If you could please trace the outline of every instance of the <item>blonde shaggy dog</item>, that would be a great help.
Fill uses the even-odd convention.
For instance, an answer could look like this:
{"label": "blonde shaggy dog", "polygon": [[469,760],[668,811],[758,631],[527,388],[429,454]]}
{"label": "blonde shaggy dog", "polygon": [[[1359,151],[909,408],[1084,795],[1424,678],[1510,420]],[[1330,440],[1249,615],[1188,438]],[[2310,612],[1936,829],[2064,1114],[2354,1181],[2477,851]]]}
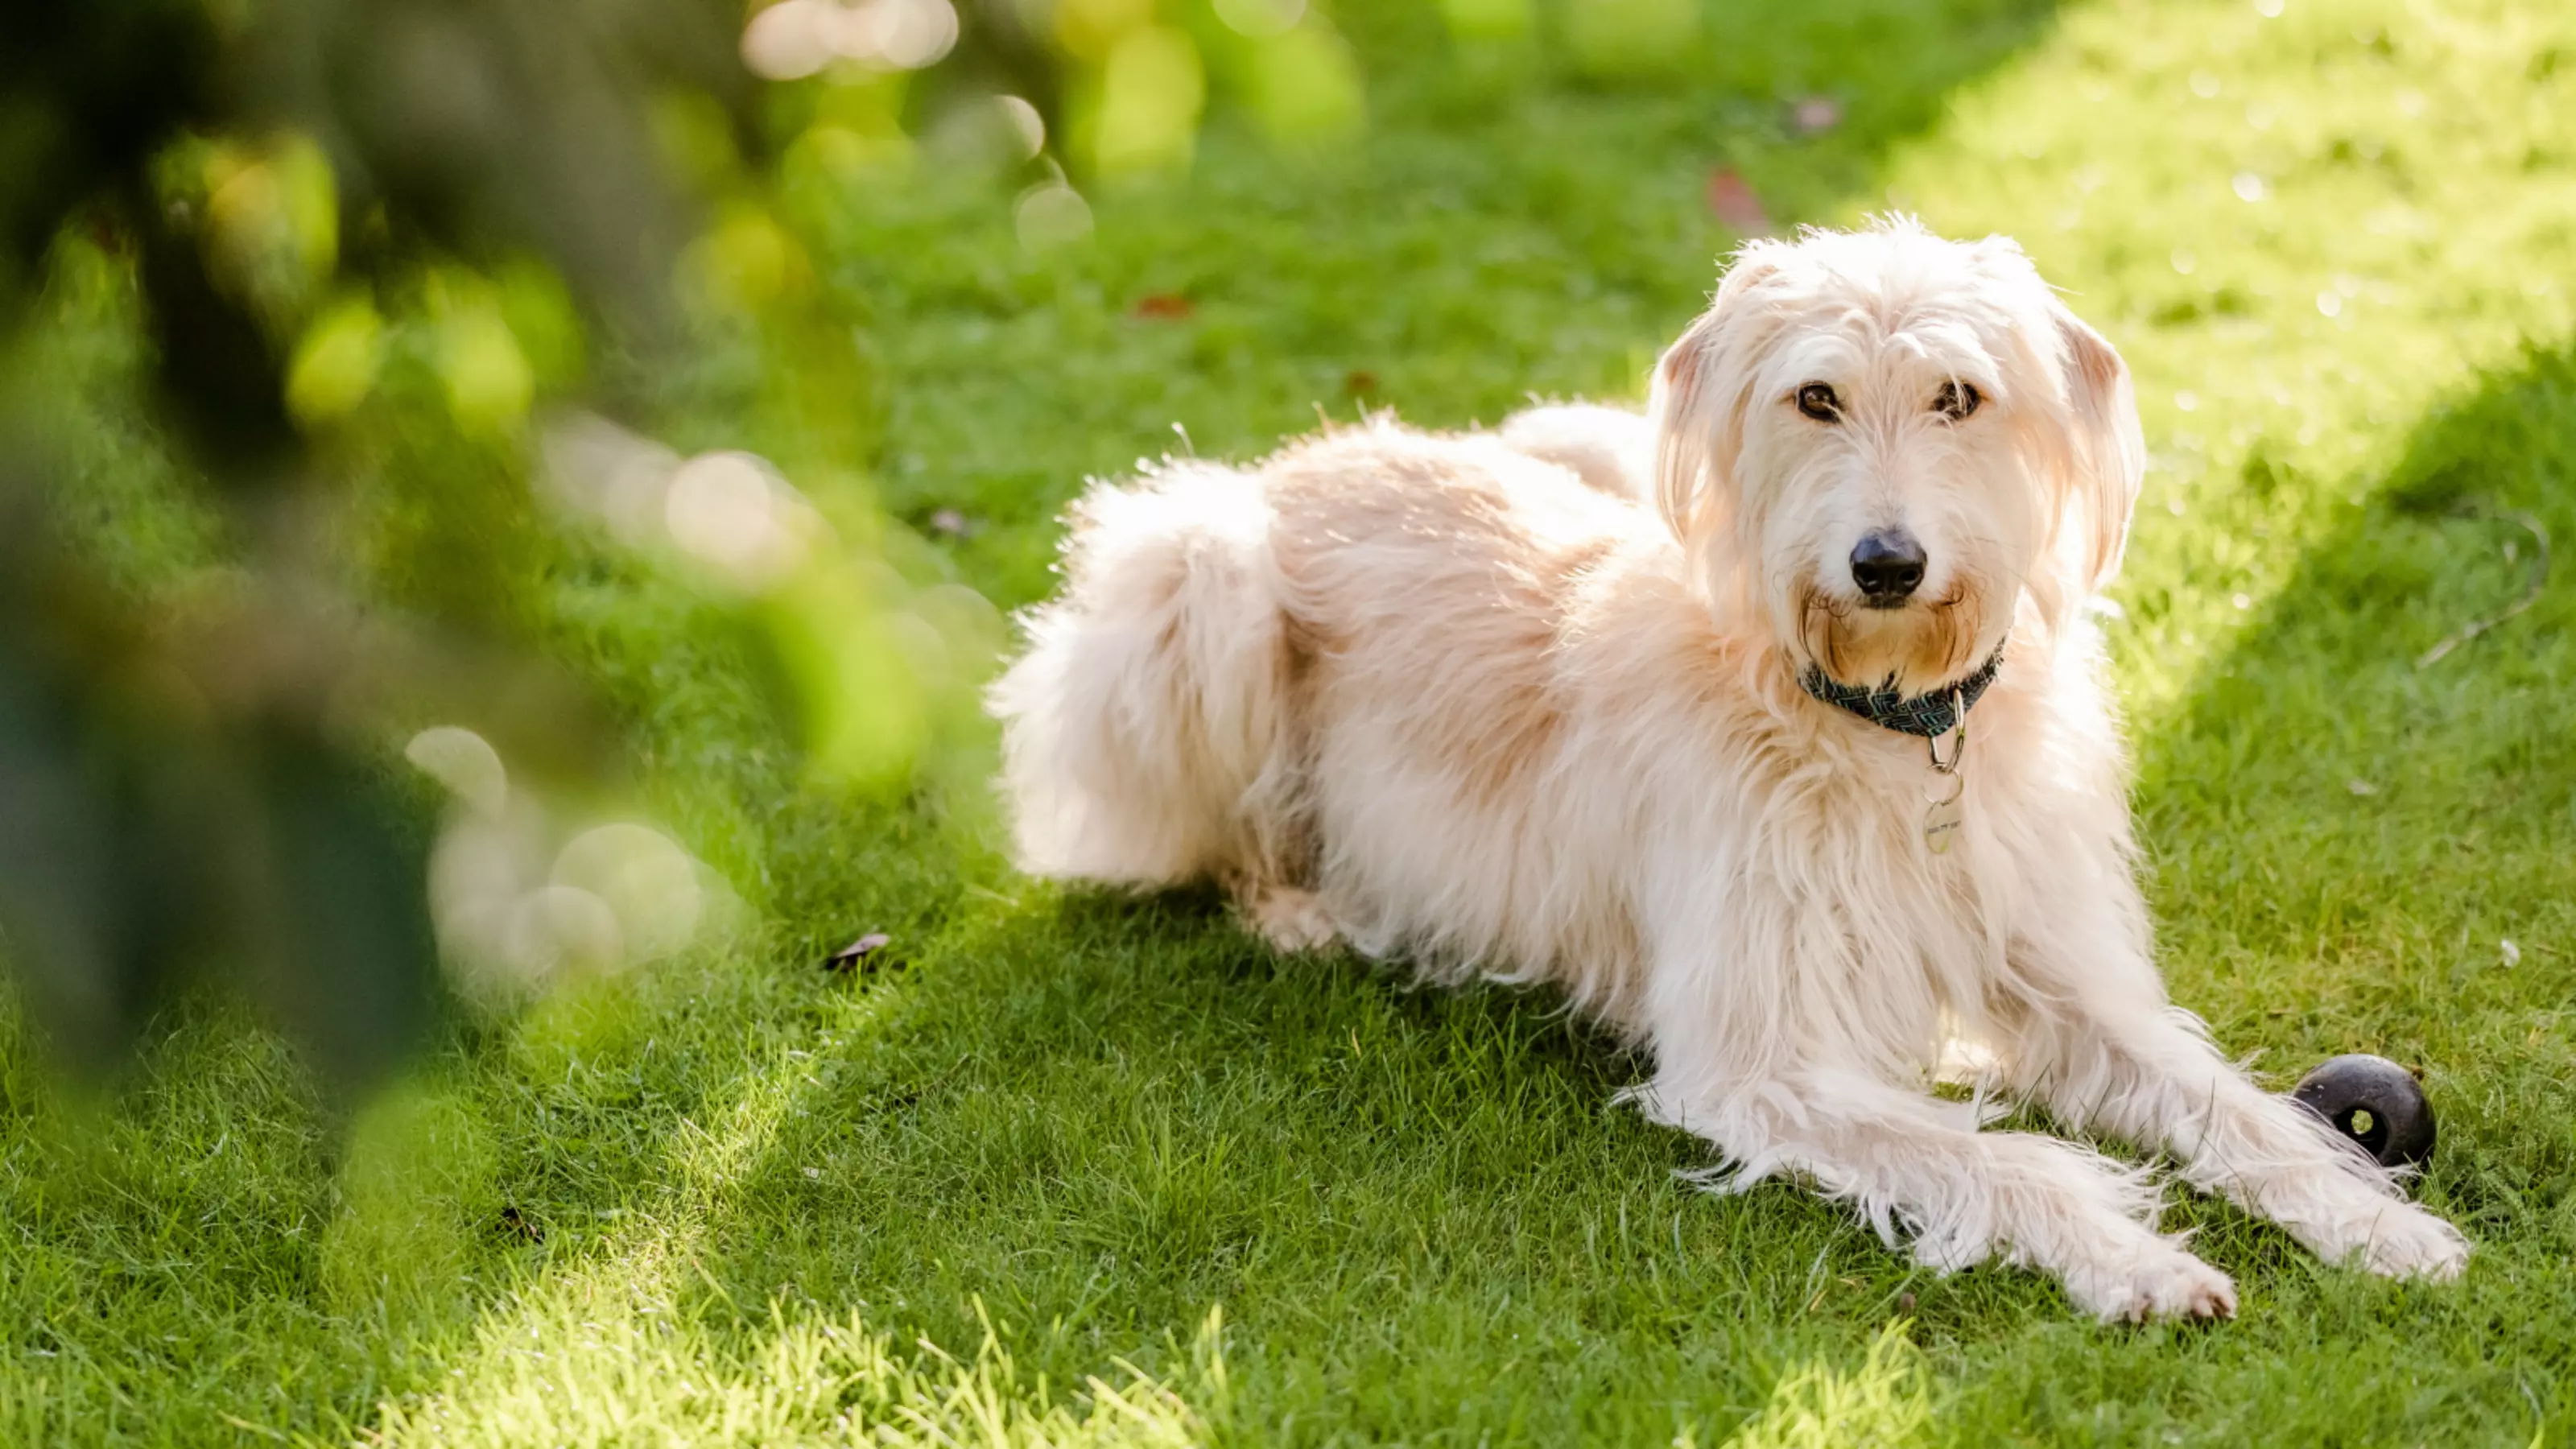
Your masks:
{"label": "blonde shaggy dog", "polygon": [[2233,1315],[2231,1280],[2153,1228],[2158,1194],[2146,1175],[2066,1140],[1980,1129],[1986,1110],[1929,1093],[1942,1062],[1977,1061],[1986,1084],[2083,1128],[2168,1152],[2186,1181],[2274,1219],[2318,1254],[2394,1276],[2454,1277],[2468,1245],[2301,1107],[2257,1088],[2163,992],[2134,868],[2122,753],[2085,605],[2116,569],[2143,464],[2124,363],[2058,300],[2010,240],[1956,244],[1894,221],[1747,247],[1654,374],[1649,418],[1586,407],[1536,409],[1491,435],[1427,435],[1382,421],[1305,440],[1248,469],[1179,461],[1091,491],[1074,509],[1062,598],[1027,616],[1028,648],[993,690],[1020,862],[1038,876],[1139,886],[1222,881],[1252,927],[1285,951],[1343,942],[1441,975],[1546,982],[1653,1053],[1644,1109],[1719,1149],[1729,1185],[1794,1173],[1942,1271],[2000,1256],[2054,1273],[2078,1305],[2106,1319]]}

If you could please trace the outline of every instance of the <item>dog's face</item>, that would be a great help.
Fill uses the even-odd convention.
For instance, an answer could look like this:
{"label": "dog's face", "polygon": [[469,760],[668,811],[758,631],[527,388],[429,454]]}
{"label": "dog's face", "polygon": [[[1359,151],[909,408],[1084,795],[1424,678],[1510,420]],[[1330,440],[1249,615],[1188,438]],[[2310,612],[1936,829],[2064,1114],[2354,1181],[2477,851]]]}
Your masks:
{"label": "dog's face", "polygon": [[1659,362],[1654,388],[1659,498],[1722,615],[1764,621],[1800,668],[1812,664],[1842,683],[1927,691],[1972,672],[1995,650],[2025,605],[2057,624],[2116,568],[2144,456],[2124,368],[2114,350],[2062,306],[2012,242],[1951,243],[1897,220],[1858,233],[1811,233],[1795,243],[1758,242],[1738,257],[1711,308]]}

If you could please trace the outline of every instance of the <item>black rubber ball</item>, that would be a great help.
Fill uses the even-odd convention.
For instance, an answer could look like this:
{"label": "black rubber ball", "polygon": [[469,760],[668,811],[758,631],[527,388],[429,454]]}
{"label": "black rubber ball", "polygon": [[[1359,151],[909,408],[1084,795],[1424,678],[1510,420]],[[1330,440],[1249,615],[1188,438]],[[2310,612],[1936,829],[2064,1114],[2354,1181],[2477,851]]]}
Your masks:
{"label": "black rubber ball", "polygon": [[2363,1053],[2333,1057],[2312,1070],[2294,1089],[2294,1098],[2314,1111],[2383,1166],[2420,1166],[2432,1153],[2436,1139],[2435,1117],[2419,1084],[2405,1068],[2385,1058]]}

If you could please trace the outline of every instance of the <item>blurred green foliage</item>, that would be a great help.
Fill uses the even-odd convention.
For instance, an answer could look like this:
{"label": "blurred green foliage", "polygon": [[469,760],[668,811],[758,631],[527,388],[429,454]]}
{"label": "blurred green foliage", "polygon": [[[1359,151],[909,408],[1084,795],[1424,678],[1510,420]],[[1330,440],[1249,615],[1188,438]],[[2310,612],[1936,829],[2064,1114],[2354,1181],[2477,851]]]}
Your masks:
{"label": "blurred green foliage", "polygon": [[[0,385],[0,799],[0,922],[7,956],[55,1043],[84,1065],[113,1063],[188,964],[247,983],[341,1089],[375,1081],[432,1023],[444,996],[425,887],[433,833],[421,796],[388,768],[402,730],[429,721],[470,724],[526,774],[598,794],[618,773],[599,710],[536,659],[523,604],[543,567],[530,466],[545,404],[585,396],[614,413],[645,410],[635,383],[695,325],[672,278],[714,177],[674,177],[672,115],[685,115],[740,197],[758,197],[753,83],[736,58],[739,13],[703,0],[598,0],[565,6],[328,0],[106,0],[77,7],[15,7],[0,22],[0,336],[22,355],[45,322],[101,307],[144,336],[152,416],[187,480],[163,512],[195,522],[192,573],[141,581],[88,532],[79,426],[22,360]],[[850,344],[824,345],[832,318],[777,329],[818,388],[848,382]],[[854,763],[854,774],[897,770],[900,741]],[[909,696],[897,668],[877,682],[883,698]]]}
{"label": "blurred green foliage", "polygon": [[[15,332],[39,311],[45,282],[77,290],[85,254],[93,290],[134,293],[150,343],[155,413],[191,462],[226,578],[182,598],[141,594],[63,533],[65,425],[25,386],[0,394],[0,789],[0,926],[38,1014],[76,1061],[113,1061],[187,961],[213,964],[246,981],[343,1087],[372,1080],[420,1035],[436,1004],[435,947],[422,893],[427,847],[379,765],[378,710],[393,697],[472,699],[525,672],[506,656],[513,447],[499,435],[525,417],[536,375],[501,312],[513,289],[444,280],[423,258],[517,244],[577,281],[601,310],[650,320],[673,217],[639,137],[641,95],[622,77],[649,65],[722,83],[720,17],[653,3],[523,16],[504,8],[286,3],[255,7],[116,0],[95,6],[13,9],[0,31],[0,327]],[[355,451],[371,446],[419,482],[388,497],[445,567],[409,622],[358,600],[332,551]],[[436,441],[335,433],[371,392],[425,359],[446,382],[455,425]],[[387,328],[374,294],[399,289],[436,331],[426,360],[417,328]],[[625,25],[660,36],[647,57]],[[579,716],[548,706],[548,734]]]}

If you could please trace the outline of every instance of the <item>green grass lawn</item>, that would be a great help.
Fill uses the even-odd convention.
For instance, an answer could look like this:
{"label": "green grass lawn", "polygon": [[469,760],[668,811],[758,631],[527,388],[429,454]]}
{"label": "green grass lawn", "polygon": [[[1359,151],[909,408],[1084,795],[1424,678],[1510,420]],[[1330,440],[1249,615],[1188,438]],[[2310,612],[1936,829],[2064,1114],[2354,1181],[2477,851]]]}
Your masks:
{"label": "green grass lawn", "polygon": [[[2272,1227],[2177,1191],[2170,1219],[2238,1283],[2240,1318],[2201,1329],[2094,1326],[2037,1274],[1990,1268],[1934,1279],[1793,1186],[1713,1199],[1674,1180],[1704,1149],[1610,1104],[1643,1066],[1527,994],[1421,992],[1359,962],[1273,959],[1204,900],[1071,897],[1012,876],[972,812],[935,790],[896,806],[811,789],[711,607],[567,534],[542,609],[547,634],[627,713],[658,813],[749,905],[717,945],[457,1036],[348,1128],[331,1126],[290,1054],[218,1001],[175,1013],[110,1100],[84,1106],[48,1086],[18,1025],[0,1047],[0,1443],[760,1444],[806,1442],[2562,1444],[2576,1422],[2576,583],[2429,669],[2416,656],[2524,587],[2528,537],[2458,505],[2528,510],[2576,548],[2576,9],[2546,0],[1965,0],[1711,7],[1674,80],[1587,79],[1546,45],[1458,53],[1429,6],[1340,6],[1370,79],[1368,129],[1325,153],[1278,154],[1220,112],[1187,180],[1099,194],[1090,244],[1032,260],[990,189],[813,185],[821,280],[867,324],[879,501],[916,526],[953,507],[977,525],[939,565],[1008,607],[1044,593],[1056,511],[1084,478],[1178,446],[1238,458],[1366,404],[1437,427],[1495,420],[1530,394],[1632,397],[1733,241],[1704,201],[1711,168],[1736,167],[1784,224],[1907,206],[1947,233],[2011,232],[2132,362],[2153,456],[2111,640],[2135,739],[2149,883],[2174,994],[2284,1083],[2329,1053],[2374,1050],[2424,1069],[2444,1132],[2419,1196],[2468,1230],[2479,1254],[2457,1286],[2400,1287],[2317,1265]],[[670,382],[672,440],[780,451],[742,353]],[[204,545],[141,501],[107,516],[142,571],[182,568]],[[869,928],[893,934],[902,963],[852,978],[817,971],[820,953]],[[71,374],[114,380],[132,361],[111,328],[53,341]],[[149,448],[103,434],[100,487],[123,499]],[[1786,103],[1816,93],[1843,103],[1838,128],[1798,136]]]}

